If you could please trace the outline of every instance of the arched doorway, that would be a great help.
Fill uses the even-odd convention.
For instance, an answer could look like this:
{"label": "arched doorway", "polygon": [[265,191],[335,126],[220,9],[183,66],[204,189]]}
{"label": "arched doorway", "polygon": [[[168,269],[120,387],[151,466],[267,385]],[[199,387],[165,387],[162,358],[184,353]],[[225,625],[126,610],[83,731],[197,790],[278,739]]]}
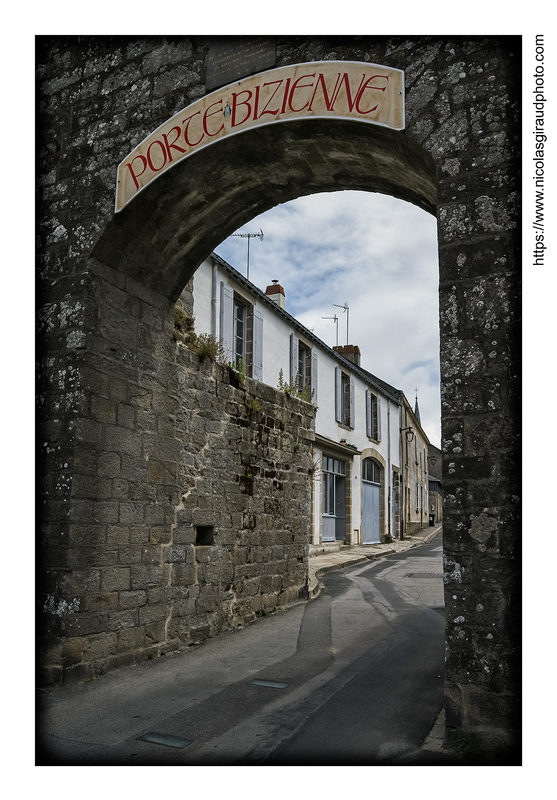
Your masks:
{"label": "arched doorway", "polygon": [[338,120],[314,120],[310,119],[267,126],[226,139],[190,156],[149,185],[125,208],[113,218],[93,249],[92,256],[175,301],[200,262],[225,238],[254,217],[271,207],[303,195],[346,189],[356,189],[389,194],[416,204],[434,214],[436,205],[435,170],[430,156],[397,132],[361,123]]}
{"label": "arched doorway", "polygon": [[[121,602],[120,593],[140,591],[138,580],[157,581],[170,569],[160,555],[149,563],[137,548],[149,523],[149,546],[165,547],[178,505],[180,446],[175,434],[176,393],[170,368],[176,357],[166,339],[174,301],[199,264],[223,238],[270,206],[307,193],[352,188],[392,194],[437,214],[439,225],[444,462],[447,611],[447,721],[449,728],[516,730],[517,658],[518,537],[517,476],[508,466],[518,441],[518,254],[520,41],[501,38],[417,37],[412,40],[363,37],[340,45],[342,56],[356,61],[391,64],[406,71],[407,130],[395,131],[338,120],[305,120],[251,130],[201,151],[159,178],[118,215],[113,215],[113,186],[109,171],[129,150],[129,140],[138,141],[184,104],[179,75],[195,75],[192,96],[202,94],[208,47],[202,41],[49,41],[40,68],[45,145],[41,154],[42,213],[40,267],[42,366],[47,388],[40,392],[46,504],[44,594],[57,636],[48,662],[58,674],[83,660],[68,639],[91,635],[113,669],[151,637],[164,636],[168,626],[157,614],[154,589],[140,618],[141,644],[134,626],[121,632],[123,610],[101,605]],[[301,63],[331,51],[331,41],[282,37],[279,63]],[[494,625],[499,637],[486,636]]]}
{"label": "arched doorway", "polygon": [[377,460],[367,456],[362,463],[362,545],[381,543],[381,490],[383,469]]}

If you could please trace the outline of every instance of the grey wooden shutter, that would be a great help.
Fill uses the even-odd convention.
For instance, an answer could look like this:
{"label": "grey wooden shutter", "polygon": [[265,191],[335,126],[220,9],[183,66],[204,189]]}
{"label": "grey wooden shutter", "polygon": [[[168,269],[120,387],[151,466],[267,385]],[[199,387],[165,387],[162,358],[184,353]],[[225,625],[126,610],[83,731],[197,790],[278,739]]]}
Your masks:
{"label": "grey wooden shutter", "polygon": [[225,353],[226,362],[233,361],[233,327],[234,299],[233,288],[221,281],[220,304],[220,336]]}
{"label": "grey wooden shutter", "polygon": [[376,408],[377,420],[376,437],[378,441],[381,441],[381,407],[380,398],[378,395],[376,398]]}
{"label": "grey wooden shutter", "polygon": [[317,353],[314,347],[311,352],[311,379],[312,401],[314,405],[317,405]]}
{"label": "grey wooden shutter", "polygon": [[294,384],[298,370],[299,348],[299,340],[294,333],[290,333],[290,383]]}
{"label": "grey wooden shutter", "polygon": [[261,313],[258,308],[254,306],[253,309],[253,349],[252,372],[252,377],[257,380],[263,380],[263,318]]}
{"label": "grey wooden shutter", "polygon": [[355,389],[354,380],[350,377],[350,428],[355,429]]}
{"label": "grey wooden shutter", "polygon": [[371,392],[367,389],[365,394],[366,408],[366,435],[370,438],[372,438],[372,424],[373,420],[372,399]]}
{"label": "grey wooden shutter", "polygon": [[337,422],[342,422],[342,387],[341,370],[337,367],[335,367],[335,418]]}

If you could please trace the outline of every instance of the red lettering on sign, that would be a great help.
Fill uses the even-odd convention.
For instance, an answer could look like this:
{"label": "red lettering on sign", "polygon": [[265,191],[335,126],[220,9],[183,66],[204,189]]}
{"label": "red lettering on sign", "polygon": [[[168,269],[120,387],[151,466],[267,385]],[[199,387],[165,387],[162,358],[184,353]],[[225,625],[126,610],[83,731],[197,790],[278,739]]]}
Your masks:
{"label": "red lettering on sign", "polygon": [[304,110],[308,107],[310,100],[301,108],[294,108],[292,104],[293,95],[298,89],[309,88],[313,87],[313,82],[299,86],[298,87],[299,82],[305,78],[315,78],[315,73],[311,74],[302,76],[295,81],[290,92],[289,99],[289,107],[295,114]]}
{"label": "red lettering on sign", "polygon": [[196,142],[191,142],[188,137],[188,132],[192,119],[196,116],[202,113],[198,111],[194,113],[194,114],[182,121],[182,124],[185,125],[184,132],[184,139],[186,143],[189,147],[195,147],[200,143],[203,138],[204,134],[202,133],[198,141]]}
{"label": "red lettering on sign", "polygon": [[262,87],[277,85],[273,92],[260,114],[257,113],[257,106],[259,99],[259,87],[257,87],[256,104],[256,110],[254,114],[254,120],[266,114],[276,116],[279,112],[279,108],[268,110],[269,106],[273,100],[283,82],[282,78],[281,80],[264,83]]}
{"label": "red lettering on sign", "polygon": [[[161,170],[164,166],[166,164],[167,158],[166,150],[163,143],[158,140],[156,140],[150,144],[147,153],[147,160],[149,167],[152,171],[157,172]],[[155,144],[159,146],[164,157],[163,163],[160,167],[156,168],[153,163],[151,156],[151,148],[155,146]]]}
{"label": "red lettering on sign", "polygon": [[[139,184],[137,178],[141,176],[144,173],[147,166],[147,161],[145,157],[141,155],[137,155],[132,161],[126,164],[126,165],[130,171],[136,187],[139,191]],[[137,159],[141,160],[143,164],[143,168],[140,173],[134,173],[133,164]]]}
{"label": "red lettering on sign", "polygon": [[[207,127],[207,118],[212,116],[218,114],[222,115],[223,112],[222,99],[210,105],[205,111],[203,118],[203,129],[206,134],[211,137],[216,135],[221,132],[224,128],[224,122],[222,123],[220,128],[216,131],[211,134]],[[210,109],[215,106],[220,106],[219,110],[210,112]]]}
{"label": "red lettering on sign", "polygon": [[382,75],[373,75],[367,80],[363,86],[361,84],[357,94],[355,106],[357,112],[363,115],[368,114],[377,109],[378,104],[366,111],[362,111],[360,107],[360,102],[363,94],[366,89],[373,89],[385,92],[386,88],[387,87],[368,86],[369,83],[376,78],[383,78],[388,81],[389,80],[388,76]]}
{"label": "red lettering on sign", "polygon": [[339,95],[342,84],[344,83],[346,92],[349,111],[352,112],[363,81],[365,78],[365,74],[353,100],[352,97],[348,75],[347,73],[344,73],[340,81],[335,86],[335,90],[333,94],[333,98],[331,104],[331,110]]}
{"label": "red lettering on sign", "polygon": [[[232,93],[232,110],[231,127],[234,127],[247,121],[253,111],[249,101],[252,97],[252,92],[249,90],[245,90],[239,93]],[[236,111],[238,107],[243,105],[247,107],[247,112],[244,118],[236,122]],[[237,98],[246,93],[249,97],[244,101],[238,102]]]}
{"label": "red lettering on sign", "polygon": [[168,133],[176,132],[176,136],[172,142],[168,142],[168,137],[166,133],[163,133],[163,137],[166,148],[169,164],[172,160],[171,147],[181,153],[186,153],[186,150],[176,144],[177,141],[180,136],[181,132],[180,126],[174,126]]}
{"label": "red lettering on sign", "polygon": [[310,102],[308,110],[312,112],[312,107],[319,85],[321,87],[327,111],[331,111],[333,109],[333,105],[336,95],[341,77],[339,72],[332,94],[332,100],[329,96],[325,82],[324,74],[320,73],[316,82],[315,89]]}
{"label": "red lettering on sign", "polygon": [[282,106],[281,109],[281,113],[285,113],[288,96],[290,84],[291,82],[291,78],[287,78],[285,88]]}
{"label": "red lettering on sign", "polygon": [[260,87],[258,84],[255,88],[254,109],[254,113],[253,117],[254,121],[258,118],[259,96],[260,94]]}
{"label": "red lettering on sign", "polygon": [[[118,211],[140,190],[175,162],[210,143],[209,139],[236,132],[237,127],[249,127],[273,122],[283,117],[301,118],[326,113],[341,117],[370,116],[366,123],[376,122],[395,127],[403,113],[403,92],[398,90],[398,78],[392,74],[388,67],[337,62],[332,64],[309,63],[253,76],[206,97],[173,117],[139,145],[120,165],[116,203]],[[389,70],[386,74],[361,73],[368,68]],[[325,71],[301,74],[306,67]],[[379,91],[383,96],[369,95],[370,91]],[[124,169],[128,168],[135,191]],[[190,114],[180,122],[180,118],[185,112]],[[272,116],[272,120],[263,120],[263,116]],[[264,82],[265,77],[275,78],[271,80]],[[386,95],[387,87],[392,94]],[[340,72],[341,67],[348,71]]]}

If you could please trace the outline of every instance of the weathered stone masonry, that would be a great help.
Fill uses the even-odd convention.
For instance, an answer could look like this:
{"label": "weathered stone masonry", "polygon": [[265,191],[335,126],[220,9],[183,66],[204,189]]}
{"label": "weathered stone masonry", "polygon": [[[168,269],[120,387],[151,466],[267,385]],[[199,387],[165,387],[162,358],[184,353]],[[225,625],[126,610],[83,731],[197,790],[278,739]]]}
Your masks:
{"label": "weathered stone masonry", "polygon": [[[72,360],[56,372],[57,385],[43,396],[54,417],[44,449],[45,544],[41,602],[48,615],[43,675],[47,681],[81,679],[168,652],[244,623],[305,596],[308,552],[314,406],[247,378],[242,386],[228,368],[198,356],[173,337],[174,316],[159,298],[124,293],[115,283],[86,277],[97,305],[97,329],[87,331],[75,307],[73,325],[65,314],[52,316],[50,326],[67,339],[81,335]],[[74,444],[74,458],[62,452],[59,428],[69,427]],[[68,405],[61,409],[59,388],[78,384],[89,389],[65,393]],[[97,358],[83,358],[95,337]],[[69,413],[88,414],[72,422]],[[116,342],[120,360],[110,356]]]}
{"label": "weathered stone masonry", "polygon": [[[106,668],[174,646],[183,616],[168,612],[171,604],[194,614],[197,598],[182,596],[171,547],[180,548],[181,571],[222,569],[221,586],[228,587],[225,565],[233,544],[225,544],[220,566],[192,561],[195,545],[182,540],[187,512],[220,514],[219,509],[187,508],[202,481],[186,484],[200,465],[197,439],[187,462],[183,441],[196,435],[188,426],[197,415],[187,405],[203,370],[190,372],[171,336],[173,304],[199,264],[229,234],[269,207],[304,194],[345,189],[379,191],[413,202],[437,215],[439,232],[444,524],[447,631],[446,707],[448,735],[472,734],[514,747],[519,729],[520,444],[519,390],[520,164],[520,37],[374,37],[277,37],[277,66],[327,59],[373,62],[406,71],[406,130],[397,132],[350,122],[313,120],[272,125],[212,145],[161,176],[116,217],[113,212],[115,169],[122,158],[159,124],[203,94],[209,39],[198,37],[57,37],[41,39],[37,57],[39,154],[38,185],[39,410],[38,447],[40,540],[39,607],[47,611],[45,666],[52,679],[88,674],[92,663]],[[198,625],[213,625],[227,604],[213,608],[204,589]],[[206,426],[226,425],[203,416]],[[256,504],[257,492],[242,499]]]}

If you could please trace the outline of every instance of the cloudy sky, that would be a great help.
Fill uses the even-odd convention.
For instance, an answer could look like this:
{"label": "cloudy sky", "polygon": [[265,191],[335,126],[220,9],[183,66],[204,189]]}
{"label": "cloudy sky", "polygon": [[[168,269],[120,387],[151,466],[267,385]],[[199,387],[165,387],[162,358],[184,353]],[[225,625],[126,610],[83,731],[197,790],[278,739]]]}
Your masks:
{"label": "cloudy sky", "polygon": [[[330,346],[337,344],[335,320],[321,318],[338,316],[338,344],[347,343],[347,312],[334,306],[348,304],[349,343],[360,346],[362,367],[404,392],[413,408],[417,386],[422,425],[432,444],[440,446],[439,336],[438,321],[438,261],[435,217],[410,204],[379,194],[343,191],[304,197],[279,206],[255,218],[237,232],[264,233],[264,239],[250,239],[250,280],[262,290],[276,278],[285,288],[286,310]],[[246,276],[247,239],[232,236],[215,249],[221,257]]]}

